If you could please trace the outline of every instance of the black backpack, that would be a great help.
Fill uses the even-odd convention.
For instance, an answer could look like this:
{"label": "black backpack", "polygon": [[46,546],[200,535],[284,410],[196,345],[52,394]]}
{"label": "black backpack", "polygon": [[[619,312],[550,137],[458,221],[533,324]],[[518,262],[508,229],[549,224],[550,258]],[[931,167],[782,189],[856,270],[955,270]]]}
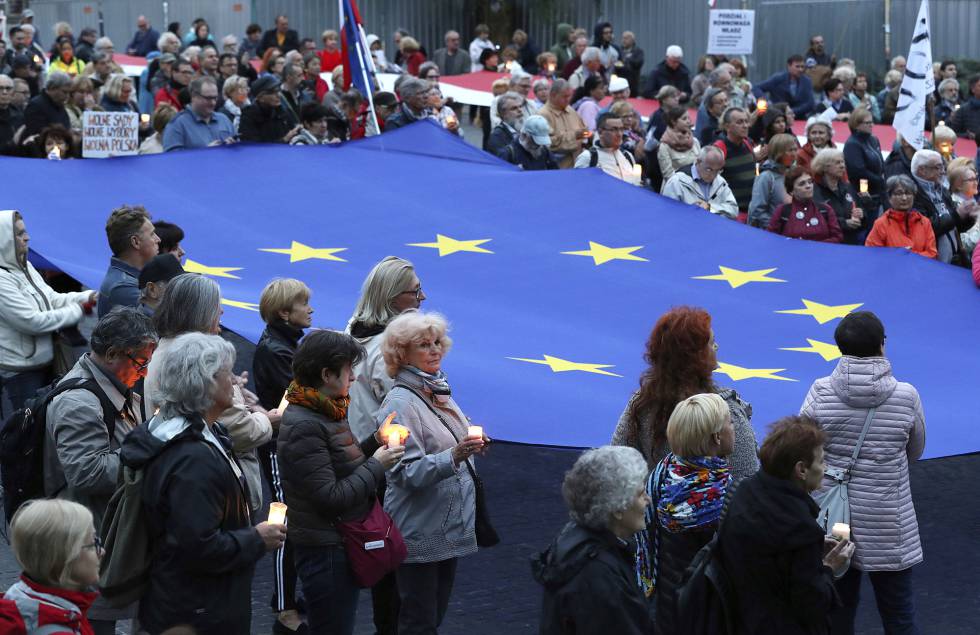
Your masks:
{"label": "black backpack", "polygon": [[677,592],[677,632],[689,635],[732,635],[735,631],[735,621],[733,610],[731,585],[727,575],[722,566],[718,551],[718,533],[698,552],[685,572]]}
{"label": "black backpack", "polygon": [[4,513],[8,523],[21,505],[28,500],[44,497],[43,449],[46,432],[46,410],[52,400],[57,396],[70,390],[79,389],[87,390],[97,396],[102,406],[103,417],[110,439],[114,436],[116,409],[94,379],[76,378],[67,380],[58,380],[41,389],[31,398],[27,400],[24,407],[12,413],[4,422],[0,434],[0,482],[3,488],[3,501]]}

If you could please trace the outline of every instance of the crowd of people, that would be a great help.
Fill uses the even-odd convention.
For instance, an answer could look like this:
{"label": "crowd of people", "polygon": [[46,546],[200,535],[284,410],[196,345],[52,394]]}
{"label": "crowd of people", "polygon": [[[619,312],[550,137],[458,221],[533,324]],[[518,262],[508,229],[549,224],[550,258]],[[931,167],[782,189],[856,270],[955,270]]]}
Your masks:
{"label": "crowd of people", "polygon": [[[389,60],[383,40],[373,33],[366,38],[378,72],[398,74],[393,92],[378,90],[368,97],[346,83],[337,31],[323,31],[320,49],[312,38],[301,39],[283,14],[269,30],[250,24],[242,40],[231,34],[216,41],[206,21],[198,18],[186,31],[176,22],[159,35],[142,15],[126,53],[146,57],[147,67],[139,78],[127,77],[114,59],[114,42],[86,27],[76,37],[70,24],[58,22],[51,51],[40,48],[32,17],[9,29],[9,44],[0,39],[0,154],[64,159],[79,156],[85,111],[140,112],[140,153],[149,154],[240,142],[320,145],[361,138],[428,119],[459,135],[465,108],[442,94],[440,77],[487,71],[504,74],[492,83],[492,104],[469,109],[470,122],[483,130],[482,149],[526,170],[597,167],[616,179],[648,187],[678,201],[788,237],[837,243],[905,248],[923,256],[974,269],[974,278],[980,285],[980,259],[974,248],[980,235],[976,157],[957,157],[956,138],[976,139],[980,131],[980,74],[961,82],[954,60],[935,63],[936,93],[927,97],[925,127],[932,132],[928,146],[917,150],[900,136],[884,153],[872,126],[893,121],[906,59],[894,57],[883,89],[876,93],[854,60],[829,55],[821,35],[813,36],[805,53],[788,57],[785,71],[753,84],[742,59],[703,54],[691,72],[678,45],[667,46],[664,59],[648,72],[634,32],[625,31],[617,42],[611,23],[598,23],[590,39],[584,29],[559,24],[555,44],[544,52],[519,28],[504,47],[494,43],[487,25],[478,25],[467,50],[458,31],[446,32],[443,45],[432,53],[402,28],[393,35],[397,53]],[[640,96],[658,99],[658,107],[645,123],[629,97]],[[803,146],[790,128],[796,119],[806,121]],[[833,122],[847,122],[851,136],[836,140]]]}
{"label": "crowd of people", "polygon": [[[391,255],[370,269],[344,331],[313,329],[312,289],[298,279],[271,280],[258,303],[265,325],[249,374],[234,374],[235,350],[221,335],[221,293],[217,282],[182,269],[184,230],[133,205],[111,212],[104,229],[111,258],[100,290],[56,291],[28,260],[30,219],[14,210],[0,211],[0,385],[11,415],[54,381],[62,387],[46,407],[43,448],[44,499],[25,503],[11,521],[12,546],[23,575],[6,593],[0,617],[25,631],[59,623],[82,633],[114,634],[118,620],[132,619],[141,631],[250,632],[254,567],[267,551],[273,553],[275,633],[352,633],[361,589],[371,588],[374,625],[379,633],[436,633],[446,616],[459,559],[477,552],[481,487],[475,460],[491,440],[471,426],[442,366],[452,343],[446,317],[420,309],[426,295],[412,262]],[[635,35],[599,23],[590,42],[584,30],[562,24],[552,49],[541,52],[522,29],[501,49],[481,24],[467,50],[454,30],[431,56],[409,32],[396,32],[397,54],[389,61],[380,37],[367,36],[378,71],[399,73],[395,93],[374,92],[375,124],[365,95],[345,86],[337,32],[323,32],[321,49],[289,28],[288,17],[216,41],[204,19],[157,34],[142,16],[127,53],[149,59],[143,78],[127,78],[113,59],[113,42],[61,22],[51,51],[42,50],[28,15],[1,52],[0,132],[3,154],[67,158],[77,155],[83,111],[142,112],[143,152],[163,152],[243,141],[305,145],[341,142],[431,119],[457,135],[466,112],[439,91],[439,76],[495,70],[494,103],[468,113],[483,128],[485,149],[528,170],[600,167],[605,173],[724,217],[798,239],[907,248],[923,256],[980,270],[976,161],[951,151],[956,137],[980,134],[980,76],[969,80],[970,99],[962,102],[954,64],[941,63],[937,97],[930,101],[934,149],[916,150],[901,138],[885,159],[871,126],[894,115],[901,75],[876,96],[851,61],[829,56],[819,35],[777,75],[753,86],[741,60],[702,56],[692,77],[676,44],[649,74]],[[679,306],[659,317],[645,350],[649,366],[611,434],[611,445],[583,453],[562,484],[572,521],[531,565],[544,590],[542,633],[675,633],[685,569],[710,544],[725,574],[739,582],[729,600],[740,633],[852,633],[863,571],[870,577],[886,632],[917,633],[911,571],[923,559],[907,470],[925,448],[925,419],[916,389],[892,377],[882,323],[868,311],[844,316],[834,335],[842,356],[831,376],[814,381],[799,414],[775,422],[760,447],[753,430],[751,405],[737,391],[714,384],[717,345],[707,311]],[[119,603],[99,594],[103,534],[126,474],[139,474],[147,534],[145,583],[138,602]],[[405,555],[371,584],[363,584],[361,557],[350,552],[350,527],[381,514],[404,540]],[[823,470],[846,467],[870,410],[868,440],[852,468],[850,534],[834,539],[816,522],[817,498],[831,485]],[[99,316],[86,353],[62,367],[65,345],[84,316]],[[629,95],[653,95],[661,104],[645,127]],[[263,519],[265,489],[288,508],[288,522]],[[852,135],[838,149],[833,122],[846,120]],[[795,118],[807,118],[805,146],[789,130]]]}

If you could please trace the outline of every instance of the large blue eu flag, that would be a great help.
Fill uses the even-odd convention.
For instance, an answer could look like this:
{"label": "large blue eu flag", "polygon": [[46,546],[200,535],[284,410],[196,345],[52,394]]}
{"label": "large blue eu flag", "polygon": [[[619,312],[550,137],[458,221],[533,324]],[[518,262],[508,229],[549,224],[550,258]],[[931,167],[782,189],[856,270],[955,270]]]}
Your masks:
{"label": "large blue eu flag", "polygon": [[110,210],[122,204],[143,204],[156,218],[176,222],[186,230],[187,268],[220,282],[225,304],[224,325],[255,341],[263,328],[256,307],[262,287],[274,276],[302,278],[313,289],[314,325],[343,329],[353,311],[364,275],[386,254],[413,260],[428,299],[422,308],[443,312],[452,323],[455,345],[443,363],[460,406],[494,438],[533,443],[589,447],[607,442],[645,367],[643,347],[658,316],[674,305],[697,305],[711,312],[718,349],[717,383],[735,387],[754,408],[753,422],[760,438],[774,419],[797,412],[813,379],[830,374],[839,356],[832,334],[840,318],[855,310],[874,310],[886,325],[889,357],[897,378],[913,383],[921,392],[928,425],[927,457],[980,450],[980,430],[974,393],[980,380],[980,359],[971,333],[980,320],[980,298],[966,271],[901,251],[795,241],[734,223],[607,177],[597,170],[523,173],[430,124],[419,124],[377,137],[336,147],[241,146],[100,161],[0,160],[0,172],[5,176],[4,205],[23,211],[37,253],[96,289],[110,260],[103,227]]}

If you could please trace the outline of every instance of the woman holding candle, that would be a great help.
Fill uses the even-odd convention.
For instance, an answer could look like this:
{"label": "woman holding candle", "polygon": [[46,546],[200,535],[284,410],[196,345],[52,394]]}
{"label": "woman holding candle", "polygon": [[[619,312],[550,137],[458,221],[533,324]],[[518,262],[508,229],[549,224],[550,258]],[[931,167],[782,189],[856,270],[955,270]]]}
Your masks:
{"label": "woman holding candle", "polygon": [[[800,414],[815,419],[827,436],[824,447],[827,466],[841,470],[851,462],[855,447],[873,408],[869,427],[856,460],[851,468],[848,489],[850,512],[850,532],[856,547],[851,567],[835,585],[843,605],[832,612],[832,634],[852,635],[862,576],[867,573],[874,588],[879,613],[886,633],[918,633],[915,614],[912,568],[924,559],[909,481],[909,464],[919,459],[924,450],[926,431],[922,403],[915,386],[895,379],[885,352],[885,328],[874,313],[860,311],[846,315],[835,328],[834,339],[842,355],[831,375],[814,381],[804,401]],[[832,485],[832,480],[824,477],[823,492]]]}
{"label": "woman holding candle", "polygon": [[876,220],[864,244],[873,247],[899,247],[928,258],[937,258],[936,239],[929,219],[912,208],[918,186],[910,177],[900,175],[889,178],[886,184],[886,193],[890,206],[885,213]]}
{"label": "woman holding candle", "polygon": [[677,404],[670,416],[666,431],[671,452],[659,463],[648,481],[646,491],[653,503],[653,512],[647,519],[646,533],[641,536],[639,566],[640,578],[648,596],[655,591],[657,633],[677,633],[676,616],[676,599],[683,574],[699,550],[710,541],[718,527],[725,502],[734,481],[727,457],[734,451],[735,433],[727,403],[718,394],[706,393],[691,396]]}
{"label": "woman holding candle", "polygon": [[703,309],[683,306],[673,308],[659,318],[648,340],[644,357],[650,366],[641,377],[639,389],[634,393],[620,417],[611,441],[615,445],[628,445],[640,451],[651,470],[670,452],[666,431],[668,420],[678,403],[693,394],[714,392],[726,402],[735,432],[735,447],[730,459],[732,473],[736,482],[758,471],[757,445],[751,424],[752,408],[734,389],[717,387],[713,380],[713,373],[717,366],[717,345],[711,325],[711,316]]}
{"label": "woman holding candle", "polygon": [[844,568],[856,548],[850,541],[829,539],[814,519],[819,509],[810,494],[821,485],[825,467],[823,446],[827,436],[809,417],[786,417],[773,425],[760,450],[761,471],[741,483],[735,491],[720,529],[718,543],[723,568],[734,582],[730,601],[735,607],[736,633],[777,633],[781,635],[827,635],[829,622],[828,615],[835,604],[833,573]]}
{"label": "woman holding candle", "polygon": [[792,238],[834,243],[842,242],[843,234],[833,210],[825,203],[816,203],[813,198],[814,180],[809,173],[798,167],[793,167],[786,173],[784,181],[786,191],[791,193],[792,202],[778,206],[768,222],[768,231]]}
{"label": "woman holding candle", "polygon": [[476,494],[471,457],[484,449],[488,439],[482,431],[469,430],[469,420],[454,401],[446,373],[441,368],[442,358],[451,346],[446,319],[437,314],[413,311],[401,314],[390,322],[385,330],[382,351],[386,368],[395,385],[387,394],[378,414],[378,422],[392,413],[411,433],[402,462],[389,472],[384,506],[400,529],[408,549],[408,557],[396,572],[401,604],[398,623],[399,635],[435,634],[447,611],[458,559],[477,552],[475,527]]}
{"label": "woman holding candle", "polygon": [[532,560],[532,575],[545,588],[539,632],[548,634],[569,633],[592,635],[603,633],[622,635],[645,635],[653,632],[653,625],[642,593],[636,583],[631,537],[645,528],[645,516],[650,500],[645,490],[647,467],[642,455],[633,448],[606,446],[584,452],[565,476],[561,491],[571,518],[548,549]]}
{"label": "woman holding candle", "polygon": [[154,354],[157,415],[132,431],[122,444],[119,461],[128,468],[142,471],[142,504],[150,534],[150,561],[147,586],[138,606],[140,628],[155,635],[180,624],[201,633],[246,633],[250,631],[251,585],[255,564],[265,552],[280,549],[285,538],[286,526],[264,522],[252,527],[246,481],[225,428],[217,421],[234,403],[234,347],[218,336],[191,331],[170,340],[166,348]]}
{"label": "woman holding candle", "polygon": [[[266,325],[255,350],[253,361],[253,371],[257,397],[262,407],[268,410],[277,409],[293,377],[292,362],[304,330],[311,326],[313,310],[309,303],[311,292],[300,280],[276,278],[266,285],[260,297],[259,312]],[[300,630],[302,623],[295,602],[296,574],[291,540],[287,540],[284,548],[276,553],[273,560],[274,590],[271,601],[273,611],[279,615],[274,631],[283,635]],[[276,450],[277,431],[273,431],[273,440],[259,449],[259,458],[274,501],[280,503],[285,501]]]}
{"label": "woman holding candle", "polygon": [[819,150],[811,165],[815,185],[814,194],[815,203],[828,205],[834,212],[843,233],[843,242],[850,244],[863,244],[863,236],[867,229],[864,212],[857,204],[859,197],[863,200],[868,198],[867,194],[859,195],[851,184],[846,181],[846,166],[842,151],[836,148],[827,148]]}
{"label": "woman holding candle", "polygon": [[885,183],[884,166],[879,140],[872,134],[873,124],[873,116],[866,108],[858,107],[852,113],[847,123],[852,133],[843,147],[848,179],[852,183],[860,183],[862,179],[867,181],[868,185],[867,191],[870,197],[869,207],[874,210],[873,214],[867,214],[869,221],[875,220],[880,205]]}
{"label": "woman holding candle", "polygon": [[295,352],[292,362],[293,379],[288,388],[286,398],[289,404],[284,412],[277,446],[284,498],[288,506],[289,529],[297,570],[304,590],[310,632],[315,635],[350,635],[354,630],[359,590],[351,571],[338,523],[361,520],[372,511],[385,471],[396,465],[405,452],[404,447],[391,447],[385,444],[389,431],[383,428],[358,443],[354,440],[347,419],[350,387],[354,380],[352,368],[363,355],[363,349],[351,335],[329,330],[316,330],[305,337]]}

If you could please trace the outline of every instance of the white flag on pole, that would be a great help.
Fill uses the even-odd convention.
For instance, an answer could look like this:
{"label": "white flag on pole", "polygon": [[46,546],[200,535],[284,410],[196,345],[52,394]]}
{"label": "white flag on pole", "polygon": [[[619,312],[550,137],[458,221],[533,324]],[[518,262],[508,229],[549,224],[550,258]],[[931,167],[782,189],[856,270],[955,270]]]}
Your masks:
{"label": "white flag on pole", "polygon": [[935,81],[933,73],[933,61],[931,49],[929,13],[928,0],[922,0],[916,21],[904,76],[901,86],[893,127],[911,145],[918,149],[923,149],[925,142],[926,99],[935,90]]}

